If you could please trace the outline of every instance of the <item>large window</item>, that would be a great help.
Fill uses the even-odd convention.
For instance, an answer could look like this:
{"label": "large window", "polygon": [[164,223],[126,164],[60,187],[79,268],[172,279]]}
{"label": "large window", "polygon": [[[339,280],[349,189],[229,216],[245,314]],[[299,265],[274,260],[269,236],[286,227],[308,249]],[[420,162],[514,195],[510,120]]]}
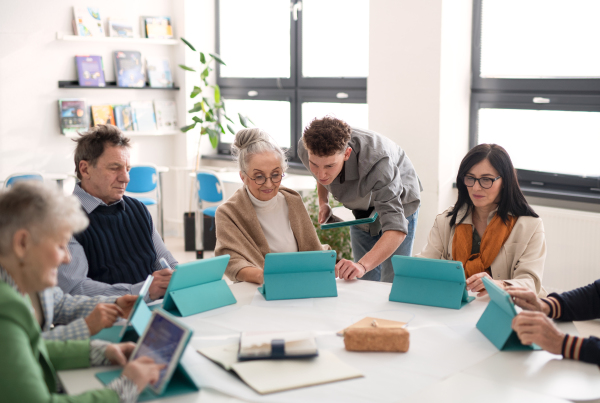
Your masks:
{"label": "large window", "polygon": [[[296,146],[304,128],[311,120],[328,115],[333,115],[355,126],[366,128],[368,120],[366,101],[366,90],[368,71],[368,0],[217,0],[217,51],[228,65],[218,67],[217,76],[228,115],[236,117],[238,112],[248,116],[256,126],[264,129],[276,139],[280,146],[288,148],[291,164],[299,162]],[[229,154],[233,135],[221,135],[218,152],[225,155]],[[242,128],[236,121],[235,130]]]}
{"label": "large window", "polygon": [[482,143],[496,143],[502,145],[509,153],[518,172],[520,184],[527,195],[600,203],[600,53],[593,51],[600,43],[600,25],[596,22],[600,12],[600,2],[596,0],[475,0],[474,6],[471,115],[470,146]]}

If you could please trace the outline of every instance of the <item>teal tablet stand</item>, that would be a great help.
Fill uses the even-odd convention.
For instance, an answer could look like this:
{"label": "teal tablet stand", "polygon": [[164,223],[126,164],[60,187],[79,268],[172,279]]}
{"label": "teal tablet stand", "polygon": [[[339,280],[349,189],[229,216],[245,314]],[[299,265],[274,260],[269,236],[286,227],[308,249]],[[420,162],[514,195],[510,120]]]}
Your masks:
{"label": "teal tablet stand", "polygon": [[150,309],[144,301],[141,295],[136,301],[131,313],[131,317],[125,331],[122,330],[124,326],[120,325],[113,326],[102,330],[97,334],[89,338],[93,339],[98,339],[108,341],[112,343],[117,343],[127,341],[131,341],[135,342],[143,332],[152,314]]}
{"label": "teal tablet stand", "polygon": [[276,300],[327,297],[337,297],[337,287],[335,276],[336,251],[308,251],[306,252],[282,253],[270,253],[265,256],[264,277],[264,285],[258,289],[267,300]]}
{"label": "teal tablet stand", "polygon": [[518,350],[540,350],[541,348],[534,344],[528,346],[521,343],[516,333],[512,328],[512,320],[517,314],[512,300],[509,294],[488,278],[481,278],[490,297],[490,301],[486,309],[480,318],[476,325],[477,329],[500,350]]}
{"label": "teal tablet stand", "polygon": [[389,297],[390,301],[432,306],[455,309],[459,309],[475,299],[469,296],[467,292],[464,270],[461,262],[433,259],[420,258],[395,255],[392,259],[394,274],[393,284]]}

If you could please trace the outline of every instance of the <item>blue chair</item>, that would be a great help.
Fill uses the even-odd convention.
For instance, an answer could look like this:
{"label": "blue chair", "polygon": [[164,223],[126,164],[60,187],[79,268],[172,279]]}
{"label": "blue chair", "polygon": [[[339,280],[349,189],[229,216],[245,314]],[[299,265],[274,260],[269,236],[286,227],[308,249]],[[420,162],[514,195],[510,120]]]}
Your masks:
{"label": "blue chair", "polygon": [[40,174],[36,173],[19,173],[17,174],[13,174],[6,178],[4,182],[4,188],[8,189],[17,182],[22,181],[36,181],[43,182],[43,178]]}
{"label": "blue chair", "polygon": [[[135,198],[147,206],[151,206],[156,205],[158,215],[157,219],[158,223],[157,225],[159,232],[162,236],[162,208],[162,204],[160,198],[160,191],[159,176],[157,168],[152,165],[137,165],[131,167],[129,174],[130,180],[126,189],[128,196]],[[154,193],[153,197],[148,197],[148,193]]]}
{"label": "blue chair", "polygon": [[[195,197],[197,201],[196,226],[196,245],[197,257],[200,258],[203,256],[203,251],[206,250],[205,246],[204,227],[204,215],[212,217],[211,226],[207,230],[214,231],[216,211],[220,203],[224,201],[223,192],[224,188],[223,184],[214,171],[204,170],[196,172],[196,188]],[[213,204],[218,203],[217,205],[204,206],[207,203]]]}

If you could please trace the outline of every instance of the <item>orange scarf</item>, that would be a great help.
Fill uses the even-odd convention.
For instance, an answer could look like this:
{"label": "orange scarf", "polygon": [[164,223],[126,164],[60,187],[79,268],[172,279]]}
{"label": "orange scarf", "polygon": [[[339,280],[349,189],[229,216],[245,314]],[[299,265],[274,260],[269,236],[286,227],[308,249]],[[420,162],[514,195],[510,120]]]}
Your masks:
{"label": "orange scarf", "polygon": [[508,224],[505,224],[500,217],[496,214],[486,228],[481,239],[480,253],[475,254],[471,254],[473,235],[473,226],[470,224],[457,224],[453,238],[452,253],[453,260],[462,262],[465,272],[466,278],[478,273],[484,272],[490,266],[497,256],[501,248],[509,236],[518,218],[510,215],[508,218]]}

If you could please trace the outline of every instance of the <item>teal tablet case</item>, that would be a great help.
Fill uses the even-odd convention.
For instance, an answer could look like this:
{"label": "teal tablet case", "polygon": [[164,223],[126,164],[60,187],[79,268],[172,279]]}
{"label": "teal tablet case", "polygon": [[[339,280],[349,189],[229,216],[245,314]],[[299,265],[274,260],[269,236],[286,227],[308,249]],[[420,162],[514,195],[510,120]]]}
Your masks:
{"label": "teal tablet case", "polygon": [[306,252],[282,253],[270,253],[265,256],[264,277],[264,285],[258,289],[267,300],[299,299],[304,298],[329,297],[337,297],[337,287],[335,276],[336,251],[308,251]]}
{"label": "teal tablet case", "polygon": [[517,314],[512,300],[509,294],[488,278],[481,278],[490,297],[490,301],[486,309],[477,323],[476,327],[500,350],[518,350],[540,350],[541,348],[534,344],[528,346],[521,343],[516,333],[512,328],[512,320]]}
{"label": "teal tablet case", "polygon": [[162,308],[174,315],[184,317],[229,305],[237,302],[226,282],[222,278],[230,258],[229,254],[213,258],[200,260],[178,265],[173,273],[165,294]]}
{"label": "teal tablet case", "polygon": [[394,274],[393,284],[389,297],[390,301],[432,306],[455,309],[459,309],[476,298],[468,296],[464,271],[461,262],[444,260],[420,258],[395,255],[392,259]]}
{"label": "teal tablet case", "polygon": [[366,218],[348,221],[341,221],[321,224],[320,227],[322,229],[329,229],[341,227],[373,223],[377,218],[379,213],[375,213],[372,217],[368,217]]}

